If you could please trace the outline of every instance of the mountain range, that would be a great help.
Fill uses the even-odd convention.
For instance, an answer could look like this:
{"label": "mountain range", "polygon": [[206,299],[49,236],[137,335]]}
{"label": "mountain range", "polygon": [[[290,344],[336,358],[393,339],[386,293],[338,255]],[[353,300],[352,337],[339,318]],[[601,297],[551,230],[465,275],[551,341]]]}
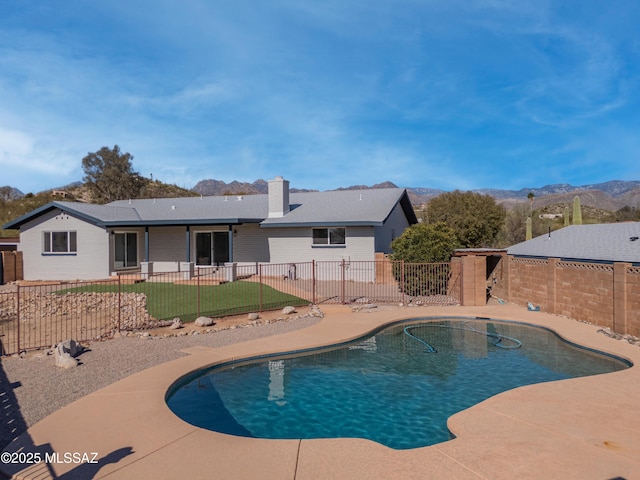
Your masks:
{"label": "mountain range", "polygon": [[[519,190],[489,189],[478,189],[473,191],[480,194],[492,196],[497,202],[509,207],[529,201],[529,195],[532,194],[535,208],[557,203],[571,203],[574,196],[578,195],[583,205],[611,211],[615,211],[625,206],[640,208],[640,181],[626,181],[614,180],[601,183],[576,186],[568,184],[552,184],[541,187],[523,188]],[[209,179],[198,182],[192,190],[202,195],[247,194],[267,193],[268,183],[261,179],[252,183],[235,181],[228,183],[218,180]],[[414,205],[425,204],[430,199],[445,192],[444,190],[420,187],[405,187]],[[370,186],[358,185],[338,188],[334,190],[352,190],[374,188],[398,188],[394,183],[388,181]],[[302,192],[310,190],[291,188],[290,192]]]}
{"label": "mountain range", "polygon": [[[528,202],[530,194],[533,194],[533,208],[539,208],[556,204],[570,204],[575,196],[579,195],[582,205],[609,211],[616,211],[626,206],[640,209],[640,181],[627,181],[614,180],[606,182],[576,186],[568,184],[553,184],[540,187],[523,188],[518,190],[494,189],[477,189],[473,192],[491,196],[498,202],[508,208]],[[190,191],[203,195],[250,194],[263,194],[268,192],[268,182],[262,179],[251,183],[235,181],[229,183],[213,179],[206,179],[198,182]],[[420,205],[427,203],[430,199],[445,192],[444,190],[421,187],[405,187],[413,204]],[[0,187],[0,200],[12,200],[21,198],[25,195],[17,189],[9,186]],[[394,183],[387,181],[372,186],[358,185],[337,188],[334,190],[354,190],[376,188],[398,188]],[[54,190],[73,190],[82,186],[81,181],[65,186]],[[315,190],[300,189],[292,187],[291,192],[306,192]]]}

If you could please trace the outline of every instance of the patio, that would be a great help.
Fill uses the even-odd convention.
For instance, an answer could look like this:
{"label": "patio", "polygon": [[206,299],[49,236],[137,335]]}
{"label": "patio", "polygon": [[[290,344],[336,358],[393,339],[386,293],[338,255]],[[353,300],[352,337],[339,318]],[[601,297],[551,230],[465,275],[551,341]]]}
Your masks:
{"label": "patio", "polygon": [[502,479],[525,478],[603,479],[640,478],[640,417],[636,406],[640,393],[640,374],[637,366],[615,373],[523,387],[495,396],[450,418],[449,427],[457,439],[424,448],[398,451],[362,439],[268,440],[234,437],[200,429],[178,419],[165,404],[165,393],[176,379],[198,368],[236,358],[324,345],[356,338],[381,325],[403,318],[445,316],[485,317],[521,321],[548,327],[575,343],[625,357],[636,364],[640,363],[640,347],[596,333],[599,327],[507,304],[470,307],[389,308],[353,313],[349,307],[338,305],[324,306],[325,319],[311,327],[277,336],[218,348],[200,347],[189,349],[190,355],[140,372],[78,400],[37,423],[8,448],[11,452],[55,454],[64,460],[64,453],[96,454],[97,463],[41,463],[32,466],[0,464],[2,472],[22,478],[96,478],[121,479],[140,478],[170,479],[181,478],[286,479],[367,478]]}

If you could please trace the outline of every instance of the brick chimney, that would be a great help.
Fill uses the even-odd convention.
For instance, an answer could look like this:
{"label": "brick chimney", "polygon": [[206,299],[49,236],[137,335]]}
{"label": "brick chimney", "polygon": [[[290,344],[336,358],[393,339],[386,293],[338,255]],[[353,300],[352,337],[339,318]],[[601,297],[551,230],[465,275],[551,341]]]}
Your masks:
{"label": "brick chimney", "polygon": [[272,180],[268,180],[268,203],[269,211],[268,218],[275,218],[282,217],[290,211],[289,200],[289,181],[284,180],[282,176],[277,176]]}

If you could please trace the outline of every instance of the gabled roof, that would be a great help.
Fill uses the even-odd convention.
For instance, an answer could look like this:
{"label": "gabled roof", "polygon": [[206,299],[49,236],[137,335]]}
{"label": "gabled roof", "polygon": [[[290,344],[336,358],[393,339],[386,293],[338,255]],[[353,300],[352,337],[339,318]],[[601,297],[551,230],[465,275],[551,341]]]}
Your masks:
{"label": "gabled roof", "polygon": [[572,225],[515,245],[508,248],[507,254],[517,256],[548,258],[557,258],[569,260],[604,262],[628,262],[640,264],[640,222],[628,222],[624,223],[584,225]]}
{"label": "gabled roof", "polygon": [[57,209],[99,226],[196,225],[259,223],[265,227],[333,225],[337,226],[358,225],[381,226],[399,202],[410,224],[417,222],[406,191],[402,189],[369,189],[364,190],[294,193],[290,194],[291,211],[279,218],[268,218],[268,195],[186,197],[182,198],[140,199],[116,201],[106,205],[99,205],[74,202],[51,202],[2,226],[6,229],[19,228],[27,222],[51,210]]}
{"label": "gabled roof", "polygon": [[316,192],[294,193],[290,194],[291,211],[282,217],[276,218],[266,218],[261,223],[261,227],[311,226],[356,225],[381,226],[399,202],[409,223],[418,223],[406,191],[402,189],[389,188],[387,189],[348,190],[325,192]]}

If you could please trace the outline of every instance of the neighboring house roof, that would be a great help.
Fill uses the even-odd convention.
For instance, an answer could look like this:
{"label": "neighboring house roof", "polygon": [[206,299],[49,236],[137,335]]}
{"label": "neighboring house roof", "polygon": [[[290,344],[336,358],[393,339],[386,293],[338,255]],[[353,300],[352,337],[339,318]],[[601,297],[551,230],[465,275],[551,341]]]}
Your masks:
{"label": "neighboring house roof", "polygon": [[75,202],[52,202],[4,225],[4,229],[17,228],[36,217],[54,209],[58,209],[100,226],[229,224],[258,223],[265,227],[286,226],[314,226],[381,225],[399,202],[410,224],[417,221],[405,189],[369,189],[323,192],[290,193],[290,211],[280,218],[268,218],[268,195],[222,196],[123,200],[104,205],[87,204]]}
{"label": "neighboring house roof", "polygon": [[506,249],[509,255],[530,257],[557,258],[571,260],[606,262],[623,262],[640,263],[640,222],[628,222],[626,223],[583,225],[572,225],[515,245]]}

